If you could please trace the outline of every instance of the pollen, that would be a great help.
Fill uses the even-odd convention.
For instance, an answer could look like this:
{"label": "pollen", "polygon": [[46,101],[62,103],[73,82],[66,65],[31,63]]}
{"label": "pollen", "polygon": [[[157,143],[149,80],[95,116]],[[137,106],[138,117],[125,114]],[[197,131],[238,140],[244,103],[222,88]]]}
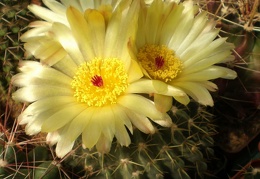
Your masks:
{"label": "pollen", "polygon": [[116,58],[106,58],[104,59],[100,58],[96,58],[88,62],[82,64],[78,69],[71,83],[71,86],[74,92],[74,96],[78,102],[86,103],[89,107],[92,106],[99,107],[107,105],[115,104],[119,96],[123,95],[126,90],[128,86],[128,76],[124,66],[123,62]]}
{"label": "pollen", "polygon": [[182,64],[181,60],[177,57],[174,51],[162,45],[161,46],[153,45],[146,45],[140,49],[137,55],[137,57],[141,64],[144,70],[148,73],[150,77],[157,80],[161,80],[165,82],[169,82],[176,78],[181,71],[182,69]]}

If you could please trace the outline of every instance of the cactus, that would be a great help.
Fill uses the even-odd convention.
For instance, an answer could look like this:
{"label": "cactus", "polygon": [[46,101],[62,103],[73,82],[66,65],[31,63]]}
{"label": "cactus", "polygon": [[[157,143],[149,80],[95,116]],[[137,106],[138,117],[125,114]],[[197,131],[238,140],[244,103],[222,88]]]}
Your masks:
{"label": "cactus", "polygon": [[230,1],[226,2],[214,1],[209,1],[205,6],[211,15],[211,17],[218,21],[217,27],[221,27],[222,30],[220,35],[224,37],[228,37],[228,41],[235,44],[235,48],[233,52],[235,60],[232,64],[228,64],[238,73],[238,78],[232,81],[222,80],[218,79],[217,82],[219,89],[218,93],[214,96],[215,102],[215,107],[213,108],[213,112],[218,119],[216,124],[218,127],[219,134],[215,138],[216,143],[228,152],[237,152],[243,148],[253,136],[257,135],[260,128],[259,122],[260,93],[259,79],[260,73],[260,67],[259,69],[260,57],[259,50],[260,34],[259,29],[260,23],[259,14],[260,10],[259,1]]}
{"label": "cactus", "polygon": [[[240,118],[236,114],[239,110],[246,107],[239,103],[238,107],[227,114],[228,110],[224,110],[219,108],[224,102],[232,103],[228,107],[233,105],[232,101],[243,94],[243,100],[249,99],[251,103],[241,115],[245,116],[255,111],[255,115],[249,120],[253,123],[257,120],[255,116],[259,116],[259,86],[256,84],[250,84],[252,79],[259,83],[259,50],[260,46],[259,33],[254,30],[249,31],[243,27],[246,23],[233,28],[233,24],[226,23],[230,21],[238,23],[239,18],[235,17],[231,14],[222,14],[215,11],[219,6],[218,2],[212,1],[206,5],[199,4],[202,8],[207,7],[213,18],[225,16],[225,20],[219,20],[219,25],[223,30],[222,36],[228,36],[230,41],[235,43],[237,47],[234,53],[237,61],[231,67],[235,69],[241,75],[239,79],[231,83],[224,80],[218,80],[220,90],[214,97],[217,106],[210,109],[200,105],[193,101],[186,107],[174,101],[172,109],[168,112],[174,122],[170,128],[163,128],[157,125],[155,134],[150,135],[146,135],[135,129],[131,138],[132,144],[128,147],[122,147],[114,140],[110,154],[101,154],[94,150],[82,149],[80,139],[78,139],[73,150],[62,159],[56,157],[52,147],[45,144],[44,140],[45,136],[38,135],[33,137],[26,136],[23,131],[23,127],[17,125],[16,117],[22,109],[22,105],[14,103],[10,98],[11,85],[10,82],[11,76],[15,73],[19,60],[23,58],[24,51],[22,45],[19,39],[20,34],[24,32],[28,23],[32,21],[36,18],[30,14],[26,8],[29,3],[29,0],[20,1],[16,0],[11,1],[7,0],[3,0],[0,4],[1,21],[0,22],[0,56],[1,60],[0,65],[1,70],[0,82],[1,106],[0,110],[1,120],[0,152],[0,178],[128,178],[165,178],[169,177],[174,178],[202,178],[211,175],[209,165],[214,159],[214,151],[212,147],[214,144],[213,135],[217,133],[215,127],[212,123],[212,119],[223,117],[218,111],[224,112],[224,119],[231,115]],[[245,90],[239,80],[242,80],[244,86],[248,87],[256,93],[245,96]],[[234,86],[239,87],[240,91],[235,93]],[[227,7],[237,7],[226,4]],[[240,46],[242,40],[244,46]],[[215,118],[210,112],[214,112]],[[232,100],[225,100],[230,97]],[[255,26],[259,22],[254,22]],[[245,120],[240,123],[244,124]]]}
{"label": "cactus", "polygon": [[178,104],[169,112],[172,117],[174,124],[169,128],[161,128],[158,126],[156,133],[148,136],[135,129],[132,138],[132,144],[128,147],[121,147],[114,142],[110,153],[101,155],[94,150],[85,150],[80,147],[67,156],[64,162],[69,168],[76,169],[73,171],[81,176],[89,178],[165,178],[169,177],[174,178],[201,178],[208,173],[207,165],[208,159],[212,158],[214,154],[212,147],[214,142],[212,136],[215,132],[214,127],[210,122],[211,116],[204,108],[193,102],[187,107]]}
{"label": "cactus", "polygon": [[2,118],[6,121],[8,117],[15,118],[17,112],[21,110],[21,104],[16,104],[10,99],[10,95],[12,91],[10,84],[11,77],[17,72],[17,68],[19,60],[23,59],[24,53],[23,44],[19,40],[20,35],[26,30],[26,27],[31,20],[36,18],[30,14],[27,8],[29,1],[23,0],[25,1],[12,0],[14,1],[4,0],[0,2],[0,17],[1,15],[0,24],[0,108],[1,120]]}
{"label": "cactus", "polygon": [[80,177],[85,178],[161,178],[169,177],[176,178],[201,178],[209,173],[207,164],[214,155],[212,147],[214,143],[212,136],[215,132],[214,126],[210,122],[212,116],[207,112],[205,108],[194,102],[185,107],[177,103],[169,113],[170,113],[174,123],[170,128],[161,128],[157,125],[157,130],[155,134],[148,136],[135,129],[132,138],[132,144],[128,147],[122,147],[113,141],[111,152],[108,154],[101,154],[94,150],[82,149],[80,140],[78,140],[74,150],[62,159],[58,159],[53,152],[53,149],[48,146],[44,145],[43,137],[37,136],[31,139],[25,139],[22,132],[14,129],[11,133],[16,140],[12,142],[11,137],[7,138],[5,134],[1,136],[1,143],[0,176],[4,178],[24,178],[28,177],[37,178],[76,178]]}

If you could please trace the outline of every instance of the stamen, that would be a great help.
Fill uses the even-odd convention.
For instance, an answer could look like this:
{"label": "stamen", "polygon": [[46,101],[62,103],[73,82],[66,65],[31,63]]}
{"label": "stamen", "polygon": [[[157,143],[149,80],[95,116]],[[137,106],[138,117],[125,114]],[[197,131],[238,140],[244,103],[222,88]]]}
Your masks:
{"label": "stamen", "polygon": [[103,86],[103,80],[101,76],[95,75],[96,76],[92,77],[91,81],[94,86],[101,87]]}
{"label": "stamen", "polygon": [[94,59],[81,65],[78,69],[71,83],[71,86],[74,92],[74,97],[80,102],[85,103],[89,106],[101,107],[101,106],[113,104],[117,103],[118,97],[124,93],[128,86],[128,76],[126,70],[125,72],[125,67],[122,61],[116,58],[108,58],[104,59],[98,58]]}
{"label": "stamen", "polygon": [[181,72],[182,68],[182,64],[181,60],[177,57],[174,51],[165,46],[153,45],[145,45],[144,47],[140,48],[137,57],[141,64],[143,68],[151,78],[161,80],[165,82],[169,82],[175,78],[176,78],[179,73]]}
{"label": "stamen", "polygon": [[163,57],[161,56],[157,56],[159,57],[155,57],[155,62],[156,68],[157,70],[162,68],[164,64],[164,62],[165,62]]}

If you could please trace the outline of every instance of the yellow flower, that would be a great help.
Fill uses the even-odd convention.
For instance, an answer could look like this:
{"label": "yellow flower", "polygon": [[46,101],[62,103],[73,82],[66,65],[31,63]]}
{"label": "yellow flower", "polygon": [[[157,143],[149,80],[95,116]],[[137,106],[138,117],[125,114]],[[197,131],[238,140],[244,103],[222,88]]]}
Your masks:
{"label": "yellow flower", "polygon": [[[150,85],[156,88],[161,88],[159,81],[164,83],[172,88],[176,89],[177,93],[169,94],[161,92],[154,95],[154,100],[157,108],[163,112],[170,109],[172,102],[172,97],[181,103],[186,105],[190,102],[189,96],[201,104],[213,106],[213,101],[209,91],[215,91],[218,87],[210,80],[218,78],[234,79],[237,75],[234,71],[224,67],[214,65],[214,64],[226,62],[232,60],[231,51],[234,45],[225,42],[226,38],[217,38],[219,30],[214,28],[215,22],[208,20],[205,12],[199,12],[197,7],[192,5],[192,1],[187,1],[178,4],[172,1],[153,0],[149,5],[142,4],[139,20],[139,27],[137,32],[135,53],[136,59],[140,65],[145,76],[153,80],[147,82],[146,86]],[[188,95],[179,96],[180,90]]]}
{"label": "yellow flower", "polygon": [[[25,129],[28,135],[32,135],[42,132],[48,133],[47,138],[48,143],[52,145],[57,143],[56,152],[59,157],[66,155],[72,148],[77,137],[81,135],[84,147],[91,148],[95,146],[102,153],[109,151],[112,142],[115,136],[121,145],[126,146],[130,144],[129,132],[133,133],[133,125],[145,133],[154,133],[155,129],[148,118],[163,126],[171,126],[171,119],[167,114],[157,111],[153,101],[135,93],[142,92],[136,84],[139,80],[141,84],[149,80],[141,80],[143,74],[138,64],[130,57],[128,44],[130,40],[135,38],[135,33],[138,19],[139,1],[123,0],[116,4],[100,4],[86,9],[78,7],[79,2],[86,1],[74,1],[68,5],[69,1],[63,1],[66,6],[51,0],[43,1],[51,10],[34,5],[29,6],[30,10],[46,21],[35,22],[36,26],[23,35],[22,39],[26,42],[25,46],[28,53],[40,59],[42,63],[33,61],[22,61],[20,68],[21,72],[13,77],[13,84],[20,87],[13,95],[14,100],[31,103],[18,118],[20,124],[27,124]],[[154,88],[144,87],[148,92],[157,92]],[[98,1],[87,1],[94,4]]]}

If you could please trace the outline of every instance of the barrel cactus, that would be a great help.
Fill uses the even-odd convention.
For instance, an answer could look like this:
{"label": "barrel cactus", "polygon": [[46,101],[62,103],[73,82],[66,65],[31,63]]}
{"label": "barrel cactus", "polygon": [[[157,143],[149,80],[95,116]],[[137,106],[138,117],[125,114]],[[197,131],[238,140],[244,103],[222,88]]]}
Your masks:
{"label": "barrel cactus", "polygon": [[[215,97],[215,101],[214,114],[218,117],[217,124],[222,126],[219,130],[221,135],[217,136],[216,141],[222,148],[228,152],[238,152],[246,145],[251,138],[259,133],[259,110],[260,102],[259,98],[260,92],[259,80],[260,70],[259,66],[260,58],[259,49],[260,35],[259,28],[260,24],[259,13],[259,1],[236,1],[224,2],[212,1],[207,4],[207,8],[212,17],[218,21],[217,26],[222,27],[221,36],[228,37],[228,41],[233,43],[235,46],[233,53],[235,57],[235,61],[231,66],[238,74],[238,78],[232,81],[223,80],[218,79],[219,92]],[[227,137],[223,141],[223,135]]]}
{"label": "barrel cactus", "polygon": [[[27,7],[31,2],[24,0],[23,3],[16,1],[4,1],[0,3],[2,16],[1,22],[4,42],[1,53],[4,80],[2,85],[3,97],[8,97],[8,104],[16,105],[11,115],[2,119],[4,131],[1,136],[0,176],[6,178],[168,178],[201,178],[213,175],[209,164],[214,158],[214,151],[211,147],[215,144],[212,136],[216,134],[215,125],[212,124],[213,115],[211,114],[214,103],[218,96],[208,91],[216,91],[216,84],[226,93],[231,89],[223,89],[219,81],[207,81],[221,77],[232,83],[237,73],[229,69],[235,67],[231,53],[233,40],[229,38],[231,43],[226,43],[224,38],[217,38],[218,30],[214,28],[214,22],[209,20],[214,12],[209,9],[205,9],[205,4],[194,3],[194,7],[190,2],[154,1],[131,1],[127,0],[117,1],[111,1],[107,4],[102,6],[96,1],[73,1],[61,0],[62,3],[54,0],[44,0],[42,5],[38,0],[36,4],[28,7],[37,17],[28,11]],[[47,78],[37,75],[38,67],[42,65],[41,70],[48,68],[61,71],[68,76],[74,77],[73,90],[82,90],[78,85],[86,79],[79,75],[74,75],[74,67],[81,64],[81,60],[95,54],[103,54],[102,47],[81,43],[89,37],[89,42],[103,42],[99,35],[100,31],[100,18],[104,20],[104,26],[111,29],[104,46],[107,48],[105,57],[109,54],[114,54],[118,47],[122,49],[122,53],[116,52],[116,57],[130,58],[135,61],[128,61],[129,75],[132,80],[124,93],[131,94],[138,93],[142,98],[140,102],[149,101],[149,107],[151,114],[140,110],[127,100],[122,100],[118,103],[125,108],[129,108],[126,114],[120,113],[121,117],[127,114],[134,118],[127,122],[126,116],[123,125],[128,128],[117,127],[122,133],[109,129],[93,126],[88,128],[94,135],[96,127],[101,133],[99,138],[92,135],[85,139],[79,134],[90,134],[83,131],[82,126],[76,125],[80,132],[75,129],[73,142],[66,143],[71,134],[67,132],[66,137],[62,140],[62,131],[67,131],[73,121],[67,120],[68,124],[60,125],[38,124],[31,128],[29,119],[33,113],[20,115],[24,109],[21,104],[13,101],[10,97],[12,85],[20,87],[14,94],[13,98],[19,101],[25,102],[25,109],[36,102],[29,92],[24,93],[27,87],[26,80],[30,79],[32,85],[45,83],[55,85],[65,82],[56,78],[54,82]],[[104,87],[104,83],[108,82],[103,74],[94,74],[90,81],[96,88]],[[80,92],[73,96],[89,107],[95,103],[99,108],[101,103],[96,103],[96,99],[89,98],[85,100],[86,95]],[[156,56],[154,64],[147,64],[150,57],[143,45],[152,42],[156,53],[149,54]],[[180,62],[178,67],[166,66],[169,52],[176,54],[173,58]],[[187,30],[170,26],[171,24],[184,25],[186,21],[191,23]],[[164,76],[150,71],[155,67],[157,71],[170,71]],[[155,23],[150,27],[140,27],[143,21],[148,26],[154,17]],[[190,63],[201,58],[209,59],[200,64]],[[249,57],[257,64],[257,53]],[[102,119],[111,121],[110,116],[101,115]],[[154,12],[156,4],[160,6],[160,12]],[[117,33],[117,28],[126,33],[122,36]],[[79,69],[91,68],[92,64],[87,64]],[[160,22],[160,18],[164,19],[167,26],[163,26]],[[90,36],[82,34],[89,31],[96,35]],[[14,32],[8,22],[16,24]],[[206,66],[200,70],[194,71],[195,67],[200,68],[201,64]],[[32,29],[27,32],[26,26],[30,23]],[[252,46],[249,53],[253,50],[257,52],[257,46]],[[184,13],[182,15],[176,14],[171,9]],[[130,35],[137,33],[138,41]],[[128,8],[131,4],[137,6],[132,10]],[[83,16],[86,7],[92,7]],[[33,21],[40,17],[46,21]],[[13,12],[5,11],[6,7],[11,8]],[[147,21],[141,18],[146,17],[145,12],[149,17]],[[11,78],[18,70],[23,71]],[[141,30],[134,29],[138,23]],[[28,137],[23,131],[34,135]],[[161,31],[161,35],[155,34],[156,30]],[[204,39],[212,39],[207,42],[199,41]],[[1,106],[1,115],[6,111]],[[21,34],[25,34],[21,39],[25,44],[19,40]],[[205,48],[197,47],[200,42]],[[100,63],[99,57],[93,64]],[[140,9],[141,16],[135,16]],[[66,32],[68,36],[62,35],[61,31]],[[44,144],[46,136],[49,144]],[[28,124],[22,127],[17,123]],[[132,19],[122,16],[128,14]],[[121,15],[112,11],[121,11]],[[181,58],[185,58],[186,62],[181,62]],[[122,78],[113,78],[114,82]],[[47,10],[45,6],[50,7],[51,11]],[[139,82],[140,74],[144,75]],[[76,28],[82,24],[84,28]],[[127,23],[121,22],[122,17]],[[201,54],[195,55],[201,49]],[[215,60],[210,65],[209,60]],[[96,71],[90,70],[90,75]],[[38,133],[44,128],[44,133]],[[172,18],[167,19],[164,14]],[[170,32],[177,32],[175,36]],[[238,56],[234,52],[235,60]],[[22,61],[18,67],[18,60]],[[64,59],[70,62],[65,64]],[[64,112],[63,119],[67,118]],[[184,44],[179,44],[185,39]],[[131,85],[132,81],[137,86]],[[210,53],[215,54],[211,58]],[[88,24],[91,29],[86,28]],[[197,36],[201,39],[195,40]],[[110,45],[115,45],[113,49]],[[167,88],[168,92],[163,91]],[[223,65],[214,65],[218,63]],[[135,73],[131,72],[133,68]],[[169,74],[176,76],[167,76]]]}

